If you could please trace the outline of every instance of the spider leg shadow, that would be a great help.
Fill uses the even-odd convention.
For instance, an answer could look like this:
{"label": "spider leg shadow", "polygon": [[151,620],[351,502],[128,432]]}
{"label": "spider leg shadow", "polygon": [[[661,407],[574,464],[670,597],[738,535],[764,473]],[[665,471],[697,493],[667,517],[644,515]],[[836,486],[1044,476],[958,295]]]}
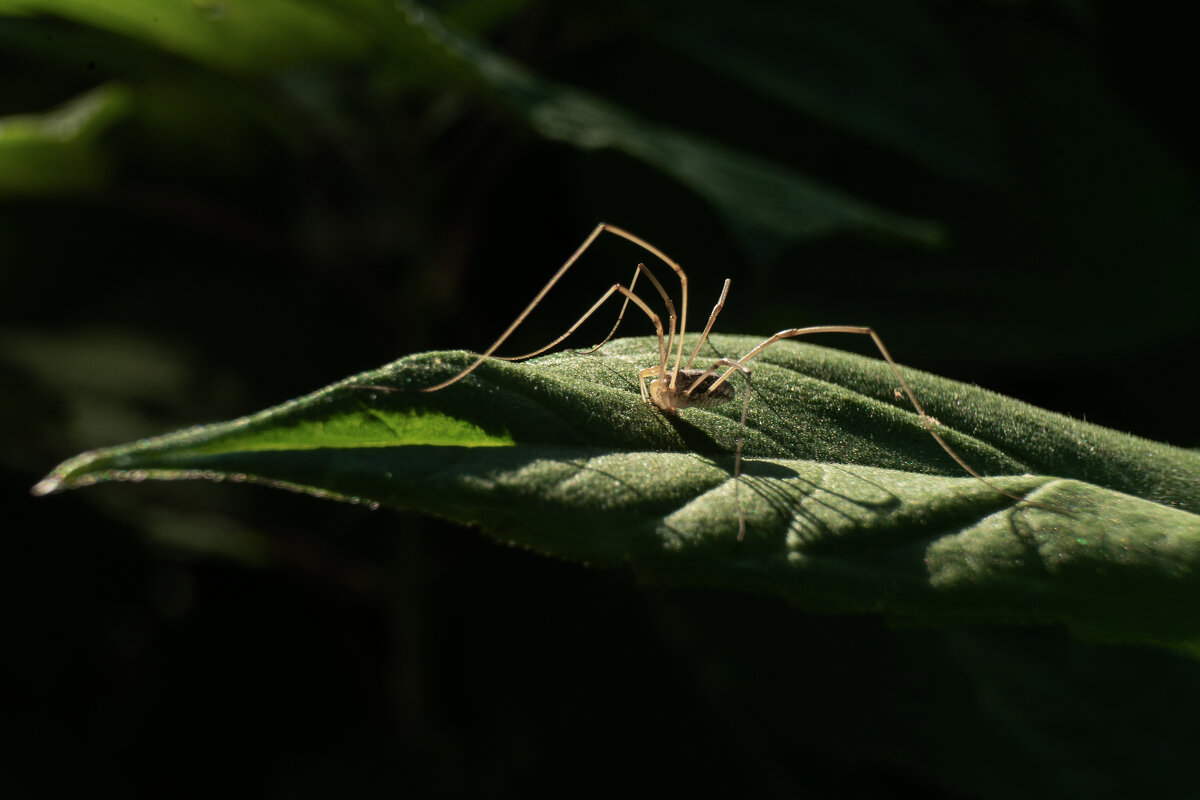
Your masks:
{"label": "spider leg shadow", "polygon": [[798,534],[802,542],[828,541],[834,530],[830,521],[838,518],[854,528],[863,525],[863,513],[853,513],[857,509],[869,516],[885,514],[898,508],[902,502],[895,493],[875,481],[857,474],[852,467],[831,464],[813,465],[821,469],[822,477],[826,470],[835,469],[851,476],[869,488],[862,493],[832,488],[819,477],[804,474],[788,464],[769,460],[745,459],[742,466],[742,486],[766,505],[774,522],[769,524],[781,535]]}

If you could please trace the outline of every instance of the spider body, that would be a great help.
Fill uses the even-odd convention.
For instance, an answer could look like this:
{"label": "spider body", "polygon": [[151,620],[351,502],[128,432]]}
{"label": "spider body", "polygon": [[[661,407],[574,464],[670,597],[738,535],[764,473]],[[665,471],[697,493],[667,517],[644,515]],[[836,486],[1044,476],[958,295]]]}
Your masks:
{"label": "spider body", "polygon": [[[588,352],[595,352],[613,337],[631,301],[651,321],[658,339],[657,363],[638,372],[638,383],[642,398],[665,414],[676,415],[680,409],[695,408],[707,409],[727,403],[736,395],[728,379],[737,371],[745,382],[733,476],[738,520],[738,541],[745,535],[745,520],[739,492],[744,433],[751,389],[752,372],[746,364],[764,350],[782,340],[814,334],[842,333],[869,337],[897,380],[896,398],[907,397],[926,431],[962,469],[1000,494],[1031,505],[1053,509],[1004,490],[972,468],[936,430],[941,424],[925,411],[878,334],[871,327],[846,325],[821,325],[787,329],[778,332],[739,358],[718,358],[705,370],[691,368],[723,307],[731,283],[728,279],[687,362],[682,361],[688,309],[688,278],[680,265],[652,244],[616,226],[600,223],[543,287],[507,330],[467,368],[439,383],[417,391],[434,392],[460,381],[491,357],[517,362],[550,350],[570,336],[606,302],[618,293],[625,298],[615,325],[606,338]],[[645,264],[638,264],[628,286],[615,282],[563,335],[535,351],[511,358],[493,355],[589,247],[605,231],[626,240],[657,257],[676,274],[681,284],[679,314],[668,292]],[[638,278],[644,274],[660,297],[667,314],[667,323],[634,291]]]}
{"label": "spider body", "polygon": [[[710,408],[724,404],[734,399],[736,393],[734,387],[727,381],[714,386],[719,378],[711,370],[681,369],[675,373],[675,385],[672,389],[670,373],[660,375],[656,366],[639,372],[639,383],[642,387],[643,399],[665,413],[672,414],[683,408]],[[653,378],[647,387],[645,382],[648,378]]]}

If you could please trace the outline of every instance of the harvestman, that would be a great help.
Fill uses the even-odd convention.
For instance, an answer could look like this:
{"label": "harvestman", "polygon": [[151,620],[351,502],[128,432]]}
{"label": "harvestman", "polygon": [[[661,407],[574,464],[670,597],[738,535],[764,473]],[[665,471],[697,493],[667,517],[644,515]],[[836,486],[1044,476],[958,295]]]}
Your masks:
{"label": "harvestman", "polygon": [[[1000,494],[1033,505],[1043,505],[1003,490],[971,467],[934,428],[941,423],[926,413],[878,334],[870,326],[820,325],[779,331],[738,359],[719,358],[707,369],[693,369],[692,365],[723,307],[730,285],[727,278],[699,341],[681,368],[688,309],[688,279],[681,266],[656,247],[628,231],[606,223],[600,223],[543,287],[529,304],[496,341],[470,365],[449,379],[414,391],[435,392],[450,386],[468,375],[490,358],[518,362],[538,355],[562,343],[616,293],[625,297],[615,325],[602,342],[587,352],[595,352],[613,337],[631,300],[650,320],[657,331],[659,362],[638,372],[638,384],[643,399],[666,414],[676,414],[679,409],[694,407],[706,408],[726,403],[734,398],[736,392],[727,380],[737,371],[746,381],[733,474],[739,524],[738,541],[745,536],[745,520],[738,493],[745,425],[750,394],[752,372],[745,364],[767,348],[784,339],[813,334],[846,333],[869,336],[883,357],[931,436],[962,469]],[[561,336],[538,350],[518,356],[506,357],[492,355],[525,320],[566,272],[605,231],[625,239],[657,257],[677,274],[681,285],[681,305],[677,316],[675,305],[662,285],[644,263],[639,263],[628,287],[616,282]],[[665,335],[661,319],[633,290],[642,273],[650,281],[662,299],[668,313],[668,325]],[[674,365],[668,366],[674,349]]]}

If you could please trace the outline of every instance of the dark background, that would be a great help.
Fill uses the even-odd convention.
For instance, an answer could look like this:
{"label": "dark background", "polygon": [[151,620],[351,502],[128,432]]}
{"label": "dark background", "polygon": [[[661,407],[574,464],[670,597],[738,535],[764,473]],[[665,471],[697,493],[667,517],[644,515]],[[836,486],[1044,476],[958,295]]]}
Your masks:
{"label": "dark background", "polygon": [[[688,267],[695,317],[706,313],[726,276],[734,281],[720,331],[763,334],[806,323],[873,324],[901,362],[1184,448],[1200,446],[1189,375],[1197,362],[1200,243],[1194,183],[1198,161],[1192,21],[1173,6],[1072,2],[757,2],[746,4],[476,2],[438,5],[448,19],[539,76],[608,100],[643,122],[667,126],[797,172],[893,213],[940,224],[945,238],[936,246],[857,227],[755,231],[646,159],[545,140],[529,118],[481,85],[447,76],[379,41],[347,54],[270,59],[269,41],[233,67],[50,2],[28,4],[60,13],[0,17],[0,114],[42,114],[98,86],[121,86],[133,109],[96,133],[79,168],[69,138],[27,145],[0,119],[0,399],[10,624],[2,743],[7,797],[96,792],[199,794],[235,789],[269,796],[498,795],[537,790],[601,795],[647,788],[776,796],[1190,795],[1199,671],[1170,652],[1076,643],[1053,629],[893,631],[877,619],[808,617],[768,599],[640,586],[623,570],[599,571],[499,546],[473,532],[421,517],[340,505],[248,486],[120,484],[35,500],[27,489],[58,462],[83,450],[249,413],[415,351],[486,347],[600,219],[652,240]],[[552,339],[613,280],[626,280],[640,254],[606,241],[512,343],[516,353]],[[199,4],[198,26],[235,22],[253,3]],[[371,0],[315,0],[298,6],[350,11]]]}

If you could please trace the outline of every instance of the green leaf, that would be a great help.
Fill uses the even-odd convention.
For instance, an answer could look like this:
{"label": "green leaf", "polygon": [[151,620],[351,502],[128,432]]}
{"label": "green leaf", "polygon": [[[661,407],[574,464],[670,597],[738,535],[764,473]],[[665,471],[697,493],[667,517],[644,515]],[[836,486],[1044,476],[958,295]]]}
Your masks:
{"label": "green leaf", "polygon": [[435,17],[408,0],[397,2],[412,28],[423,33],[429,45],[470,71],[494,96],[545,137],[588,150],[609,149],[634,157],[664,172],[712,203],[742,236],[744,243],[762,255],[791,240],[818,237],[848,230],[893,237],[928,246],[941,245],[945,233],[938,224],[887,211],[787,167],[683,131],[644,120],[618,106],[578,90],[542,80],[513,63],[448,30]]}
{"label": "green leaf", "polygon": [[[1041,505],[1021,504],[966,476],[934,442],[906,401],[896,399],[896,379],[879,360],[802,343],[782,342],[755,359],[742,481],[731,480],[740,403],[665,415],[641,401],[636,371],[655,361],[655,340],[627,338],[592,354],[562,353],[519,364],[491,361],[454,386],[432,393],[413,391],[453,375],[473,358],[462,352],[415,355],[252,416],[84,454],[64,463],[34,489],[38,495],[107,480],[202,478],[259,482],[331,498],[424,511],[469,524],[498,539],[590,563],[629,563],[647,579],[665,583],[717,586],[782,595],[813,609],[876,613],[918,624],[973,621],[1061,624],[1086,637],[1183,645],[1200,641],[1200,584],[1192,571],[1200,561],[1200,454],[1103,429],[973,387],[910,370],[905,373],[944,436],[966,460],[1005,489]],[[758,342],[748,337],[713,336],[713,351],[738,356]],[[739,504],[748,523],[745,542],[735,540]]]}
{"label": "green leaf", "polygon": [[585,150],[610,149],[632,157],[662,171],[712,204],[751,250],[763,257],[791,241],[853,231],[935,247],[945,240],[940,225],[887,210],[782,165],[681,130],[649,121],[601,98],[538,78],[513,62],[447,29],[434,14],[407,0],[391,4],[360,0],[296,3],[283,0],[111,0],[102,4],[78,0],[0,0],[0,15],[52,15],[118,34],[229,74],[277,75],[286,88],[305,84],[294,68],[357,64],[371,67],[372,81],[389,94],[430,86],[463,88],[503,105],[541,136]]}
{"label": "green leaf", "polygon": [[916,3],[893,0],[845,0],[799,3],[776,0],[755,0],[730,13],[727,7],[658,2],[651,10],[656,20],[648,32],[673,48],[782,106],[796,108],[827,124],[902,152],[953,179],[996,183],[1006,176],[995,122],[958,49],[928,8]]}
{"label": "green leaf", "polygon": [[89,0],[0,0],[0,15],[54,15],[155,45],[163,50],[225,70],[259,72],[300,63],[343,61],[362,55],[373,42],[369,20],[378,16],[379,4],[364,0],[317,3],[285,0],[110,0],[100,3]]}
{"label": "green leaf", "polygon": [[75,98],[55,109],[41,114],[14,115],[0,118],[0,196],[9,194],[36,195],[87,189],[100,185],[108,176],[108,162],[96,143],[99,136],[127,112],[129,104],[128,92],[121,86],[110,85],[99,87]]}

